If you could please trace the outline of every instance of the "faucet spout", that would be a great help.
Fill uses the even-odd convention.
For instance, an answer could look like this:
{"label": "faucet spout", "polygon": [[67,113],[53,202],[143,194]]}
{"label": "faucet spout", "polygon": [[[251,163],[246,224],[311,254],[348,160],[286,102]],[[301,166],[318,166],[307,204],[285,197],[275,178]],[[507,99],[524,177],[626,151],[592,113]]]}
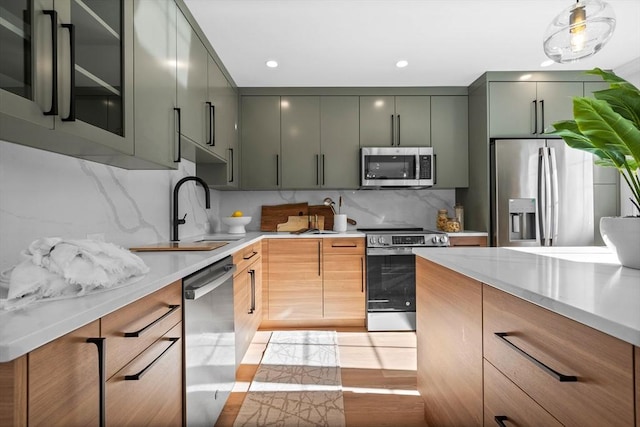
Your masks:
{"label": "faucet spout", "polygon": [[186,223],[186,214],[182,219],[178,218],[178,195],[180,187],[186,182],[191,181],[195,181],[201,185],[205,191],[205,200],[206,208],[210,209],[210,191],[207,183],[199,177],[195,176],[188,176],[179,180],[176,184],[173,190],[173,207],[171,224],[172,222],[172,236],[171,241],[179,242],[178,231],[179,225]]}

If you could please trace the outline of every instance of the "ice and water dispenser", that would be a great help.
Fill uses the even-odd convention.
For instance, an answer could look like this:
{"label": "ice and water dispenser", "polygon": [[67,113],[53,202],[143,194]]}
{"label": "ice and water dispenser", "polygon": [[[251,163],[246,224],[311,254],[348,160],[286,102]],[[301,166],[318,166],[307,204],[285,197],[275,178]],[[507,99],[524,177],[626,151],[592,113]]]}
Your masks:
{"label": "ice and water dispenser", "polygon": [[515,199],[509,199],[509,241],[536,241],[536,214],[535,199],[531,198],[519,198]]}

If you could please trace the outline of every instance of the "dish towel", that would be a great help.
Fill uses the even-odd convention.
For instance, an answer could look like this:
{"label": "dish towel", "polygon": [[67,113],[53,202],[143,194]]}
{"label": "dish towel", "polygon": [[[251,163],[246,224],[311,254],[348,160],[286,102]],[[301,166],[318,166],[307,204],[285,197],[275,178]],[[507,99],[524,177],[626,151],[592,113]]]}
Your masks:
{"label": "dish towel", "polygon": [[21,254],[22,261],[13,267],[0,273],[0,285],[7,290],[7,299],[0,299],[0,308],[8,309],[21,307],[36,300],[75,296],[80,296],[97,289],[109,289],[146,274],[150,270],[138,256],[123,248],[111,243],[93,240],[70,240],[54,237],[35,240]]}

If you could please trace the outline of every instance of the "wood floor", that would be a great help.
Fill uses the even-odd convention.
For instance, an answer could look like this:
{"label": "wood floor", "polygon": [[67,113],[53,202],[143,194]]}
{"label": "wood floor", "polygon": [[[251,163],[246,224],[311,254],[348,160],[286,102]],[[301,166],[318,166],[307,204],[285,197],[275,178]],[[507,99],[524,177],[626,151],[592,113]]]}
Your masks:
{"label": "wood floor", "polygon": [[[363,329],[338,329],[339,349],[346,423],[347,427],[403,426],[410,427],[425,427],[423,402],[418,394],[416,384],[416,336],[414,332],[368,332]],[[256,371],[270,335],[270,331],[258,331],[237,373],[237,383],[222,412],[215,426],[228,427],[232,426],[251,381]]]}

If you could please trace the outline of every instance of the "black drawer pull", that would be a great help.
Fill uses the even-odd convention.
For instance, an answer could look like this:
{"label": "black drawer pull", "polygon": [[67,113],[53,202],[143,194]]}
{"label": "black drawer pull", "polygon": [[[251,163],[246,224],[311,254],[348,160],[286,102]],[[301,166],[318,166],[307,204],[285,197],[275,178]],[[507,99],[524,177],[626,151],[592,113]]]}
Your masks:
{"label": "black drawer pull", "polygon": [[578,380],[576,376],[569,375],[565,375],[558,372],[541,362],[518,347],[507,339],[506,338],[510,334],[503,332],[496,332],[495,335],[506,344],[516,351],[522,355],[545,372],[550,375],[557,380],[561,382],[577,382]]}
{"label": "black drawer pull", "polygon": [[251,255],[247,256],[243,256],[244,261],[245,260],[248,260],[252,258],[259,253],[255,251],[252,251]]}
{"label": "black drawer pull", "polygon": [[495,416],[494,419],[496,423],[497,424],[501,427],[506,427],[506,424],[503,422],[508,420],[508,418],[507,416],[499,415],[500,416]]}
{"label": "black drawer pull", "polygon": [[131,332],[125,332],[123,337],[138,337],[146,332],[155,325],[170,315],[180,307],[180,305],[168,305],[169,310],[164,314],[149,324],[142,328],[137,331]]}
{"label": "black drawer pull", "polygon": [[106,424],[106,374],[105,353],[105,338],[87,338],[86,342],[95,344],[97,348],[98,354],[99,383],[99,426],[104,427]]}
{"label": "black drawer pull", "polygon": [[353,248],[357,247],[357,244],[353,243],[347,244],[338,244],[334,243],[330,246],[332,246],[332,248]]}
{"label": "black drawer pull", "polygon": [[129,375],[125,375],[124,380],[128,381],[131,380],[140,380],[153,366],[155,364],[168,352],[175,343],[179,341],[180,338],[175,337],[173,338],[168,338],[168,341],[171,341],[171,344],[157,357],[149,364],[139,372],[137,374]]}

